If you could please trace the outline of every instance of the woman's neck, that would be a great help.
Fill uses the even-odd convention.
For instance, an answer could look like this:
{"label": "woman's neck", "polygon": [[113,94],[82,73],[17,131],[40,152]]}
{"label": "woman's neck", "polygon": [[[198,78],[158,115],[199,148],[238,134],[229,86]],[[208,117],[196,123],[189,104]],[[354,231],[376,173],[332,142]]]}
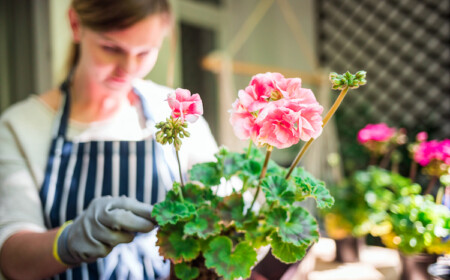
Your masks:
{"label": "woman's neck", "polygon": [[91,81],[91,80],[80,71],[75,71],[72,81],[70,91],[71,106],[70,113],[70,119],[80,122],[86,123],[100,121],[110,118],[124,106],[131,103],[128,100],[128,96],[132,94],[131,90],[124,92],[112,92]]}

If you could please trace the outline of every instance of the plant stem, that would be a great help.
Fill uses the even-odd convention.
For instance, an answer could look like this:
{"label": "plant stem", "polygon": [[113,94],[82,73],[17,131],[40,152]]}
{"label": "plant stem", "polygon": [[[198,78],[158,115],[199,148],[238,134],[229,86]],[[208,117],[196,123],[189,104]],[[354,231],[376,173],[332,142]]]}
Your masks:
{"label": "plant stem", "polygon": [[253,200],[248,211],[250,212],[259,194],[261,187],[261,183],[265,176],[267,169],[268,164],[273,148],[272,146],[268,146],[267,148],[265,160],[263,166],[258,182],[257,190],[256,192]]}
{"label": "plant stem", "polygon": [[417,162],[416,162],[413,160],[412,160],[410,169],[410,173],[409,176],[412,182],[415,182],[416,175],[417,171]]}
{"label": "plant stem", "polygon": [[435,185],[438,178],[437,176],[432,176],[428,185],[424,193],[424,195],[430,194],[433,189],[434,185]]}
{"label": "plant stem", "polygon": [[178,150],[176,150],[176,156],[178,165],[180,180],[181,187],[184,187],[184,184],[182,175],[181,164],[180,162]]}
{"label": "plant stem", "polygon": [[392,152],[394,151],[395,147],[396,146],[391,146],[383,157],[380,163],[380,168],[386,169],[389,164],[389,162],[391,159]]}
{"label": "plant stem", "polygon": [[250,139],[249,142],[248,150],[246,156],[247,160],[250,156],[251,149],[252,147],[253,141]]}
{"label": "plant stem", "polygon": [[[339,107],[348,91],[348,86],[346,86],[340,93],[338,97],[330,109],[327,113],[323,120],[322,128],[324,128],[328,121],[329,121],[336,111],[338,107]],[[296,167],[300,160],[302,158],[306,151],[314,140],[314,138],[311,138],[301,149],[295,159],[291,165],[289,170],[285,177],[287,180],[290,176],[294,168]]]}

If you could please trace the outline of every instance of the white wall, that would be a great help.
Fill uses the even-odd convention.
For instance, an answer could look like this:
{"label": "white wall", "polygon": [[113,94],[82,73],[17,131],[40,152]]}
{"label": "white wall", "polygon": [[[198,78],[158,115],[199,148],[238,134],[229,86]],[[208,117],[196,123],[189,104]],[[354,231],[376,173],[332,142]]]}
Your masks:
{"label": "white wall", "polygon": [[65,77],[67,73],[66,68],[67,55],[71,40],[71,34],[67,14],[68,8],[70,4],[70,0],[49,0],[50,18],[50,39],[52,63],[51,62],[52,72],[52,82],[53,86],[58,85]]}

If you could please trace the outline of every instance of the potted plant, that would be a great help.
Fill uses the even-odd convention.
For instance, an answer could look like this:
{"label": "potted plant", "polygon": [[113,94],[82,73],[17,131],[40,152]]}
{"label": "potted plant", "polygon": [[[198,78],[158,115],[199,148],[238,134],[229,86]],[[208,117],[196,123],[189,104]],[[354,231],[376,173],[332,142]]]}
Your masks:
{"label": "potted plant", "polygon": [[[437,255],[450,253],[450,211],[448,207],[440,204],[442,197],[437,199],[428,194],[437,182],[432,178],[440,176],[445,179],[450,170],[447,164],[449,158],[445,148],[448,142],[445,140],[440,142],[435,140],[426,142],[426,135],[419,133],[416,143],[410,145],[411,154],[414,160],[410,174],[410,179],[397,173],[373,166],[364,171],[356,171],[355,180],[362,188],[366,189],[365,200],[371,212],[369,218],[372,223],[371,233],[381,237],[383,244],[390,248],[396,248],[400,253],[403,269],[402,280],[414,279],[428,279],[427,267],[436,261]],[[430,184],[425,188],[414,182],[417,170],[417,162],[421,167],[425,174],[431,177]]]}
{"label": "potted plant", "polygon": [[[325,227],[328,235],[336,241],[336,260],[342,262],[354,262],[359,260],[359,250],[361,246],[365,244],[365,238],[367,234],[383,230],[383,226],[378,226],[373,220],[377,216],[372,214],[372,210],[365,199],[366,195],[372,191],[372,186],[367,182],[361,182],[366,173],[360,171],[352,174],[346,178],[330,186],[330,191],[336,202],[331,209],[325,209],[324,213]],[[369,166],[386,166],[395,148],[405,142],[404,130],[389,127],[384,123],[377,124],[369,124],[358,132],[357,139],[360,144],[369,152],[370,156]],[[340,158],[335,156],[336,159],[329,161],[333,168],[339,164]]]}
{"label": "potted plant", "polygon": [[429,279],[427,268],[430,264],[435,263],[438,255],[443,254],[448,254],[450,251],[450,240],[448,239],[450,232],[450,211],[446,206],[435,203],[432,195],[409,195],[401,198],[390,207],[387,221],[391,224],[392,228],[390,232],[381,236],[383,243],[388,247],[398,249],[401,256],[403,269],[402,280],[417,279]]}
{"label": "potted plant", "polygon": [[[251,140],[248,148],[242,153],[231,152],[224,146],[215,156],[217,161],[197,164],[189,172],[189,182],[176,182],[168,193],[165,200],[155,205],[152,214],[159,226],[157,237],[161,255],[174,264],[174,279],[231,279],[249,277],[253,266],[257,261],[257,249],[267,245],[271,247],[274,256],[286,263],[292,263],[302,259],[308,249],[319,237],[317,222],[298,202],[314,197],[319,208],[330,207],[334,201],[323,182],[315,178],[304,169],[296,166],[306,150],[334,113],[349,89],[365,84],[365,72],[361,71],[353,75],[348,72],[344,75],[330,74],[333,89],[341,89],[341,94],[323,120],[320,116],[322,109],[310,90],[302,88],[300,78],[288,79],[277,73],[259,74],[253,77],[248,87],[239,92],[239,97],[233,105],[231,121],[239,138]],[[163,143],[173,143],[177,152],[181,147],[181,138],[189,136],[186,128],[190,110],[195,111],[195,98],[183,90],[178,90],[175,95],[169,96],[169,104],[172,108],[172,116],[158,125],[157,141]],[[306,141],[290,168],[284,168],[269,159],[273,148],[285,148],[301,140]],[[249,193],[253,193],[249,200],[245,199]],[[262,202],[256,202],[262,196]]]}

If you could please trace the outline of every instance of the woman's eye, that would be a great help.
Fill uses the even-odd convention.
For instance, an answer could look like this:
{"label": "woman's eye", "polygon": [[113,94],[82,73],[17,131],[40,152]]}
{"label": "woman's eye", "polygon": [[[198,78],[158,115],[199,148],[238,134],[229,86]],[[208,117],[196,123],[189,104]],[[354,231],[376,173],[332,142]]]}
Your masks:
{"label": "woman's eye", "polygon": [[120,53],[121,51],[121,49],[117,47],[111,46],[102,46],[102,49],[108,52],[113,53]]}
{"label": "woman's eye", "polygon": [[146,52],[142,52],[138,54],[138,56],[143,57],[149,54],[149,51],[144,51]]}

